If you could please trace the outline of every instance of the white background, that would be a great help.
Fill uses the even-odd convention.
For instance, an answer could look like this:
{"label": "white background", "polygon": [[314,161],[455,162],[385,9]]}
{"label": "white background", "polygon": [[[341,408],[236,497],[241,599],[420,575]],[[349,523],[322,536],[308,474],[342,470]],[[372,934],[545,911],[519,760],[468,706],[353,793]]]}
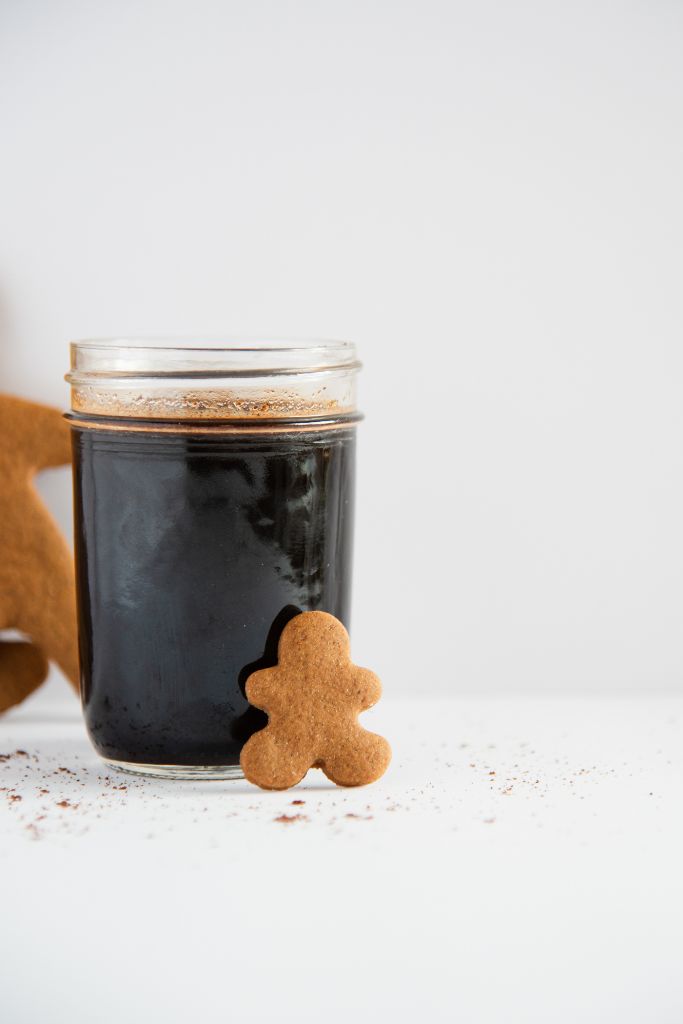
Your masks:
{"label": "white background", "polygon": [[[683,5],[673,0],[610,3],[260,2],[81,2],[0,0],[0,388],[64,406],[68,338],[132,333],[321,335],[354,339],[364,360],[353,655],[381,672],[388,692],[682,691],[683,523],[681,290],[683,211]],[[47,480],[44,490],[65,526],[69,521],[67,475]]]}

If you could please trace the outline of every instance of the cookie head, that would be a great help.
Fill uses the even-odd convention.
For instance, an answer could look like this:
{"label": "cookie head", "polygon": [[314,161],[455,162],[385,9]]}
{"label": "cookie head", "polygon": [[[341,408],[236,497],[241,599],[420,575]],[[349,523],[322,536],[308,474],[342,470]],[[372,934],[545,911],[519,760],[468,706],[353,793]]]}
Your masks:
{"label": "cookie head", "polygon": [[278,662],[281,666],[299,670],[312,671],[317,666],[324,670],[334,666],[342,667],[350,660],[350,643],[348,633],[343,624],[331,614],[315,611],[300,614],[291,619],[283,631],[278,645]]}

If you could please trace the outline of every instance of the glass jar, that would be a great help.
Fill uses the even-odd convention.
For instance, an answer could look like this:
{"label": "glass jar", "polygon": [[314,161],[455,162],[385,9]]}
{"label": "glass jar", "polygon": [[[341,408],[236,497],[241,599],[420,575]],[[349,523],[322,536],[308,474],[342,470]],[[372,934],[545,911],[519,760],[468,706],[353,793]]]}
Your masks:
{"label": "glass jar", "polygon": [[320,608],[349,625],[352,556],[357,359],[353,344],[337,342],[191,342],[111,340],[74,342],[71,346],[71,413],[73,449],[75,541],[82,699],[87,728],[95,748],[109,765],[123,770],[168,777],[238,778],[241,746],[267,719],[245,699],[245,682],[252,671],[276,664],[278,636],[292,615]]}

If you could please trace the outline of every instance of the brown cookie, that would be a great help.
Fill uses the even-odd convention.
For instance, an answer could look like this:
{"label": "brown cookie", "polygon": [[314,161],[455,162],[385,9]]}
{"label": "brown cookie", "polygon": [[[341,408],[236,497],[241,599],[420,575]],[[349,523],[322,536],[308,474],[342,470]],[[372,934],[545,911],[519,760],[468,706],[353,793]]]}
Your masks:
{"label": "brown cookie", "polygon": [[0,629],[20,630],[31,642],[0,642],[0,713],[18,703],[37,688],[47,675],[49,660],[54,661],[75,687],[79,676],[77,646],[74,569],[72,557],[65,539],[33,486],[32,478],[38,470],[71,462],[69,429],[58,410],[5,395],[0,395],[0,591]]}
{"label": "brown cookie", "polygon": [[279,641],[277,666],[255,672],[246,681],[246,694],[252,704],[268,713],[268,725],[248,740],[241,753],[241,765],[247,779],[264,789],[286,789],[301,781],[310,767],[319,767],[336,785],[357,786],[375,782],[385,771],[391,759],[391,750],[385,738],[362,729],[357,720],[358,714],[374,705],[381,695],[380,681],[372,671],[355,666],[350,659],[348,635],[343,625],[332,615],[322,612],[305,612],[292,619],[284,629]]}

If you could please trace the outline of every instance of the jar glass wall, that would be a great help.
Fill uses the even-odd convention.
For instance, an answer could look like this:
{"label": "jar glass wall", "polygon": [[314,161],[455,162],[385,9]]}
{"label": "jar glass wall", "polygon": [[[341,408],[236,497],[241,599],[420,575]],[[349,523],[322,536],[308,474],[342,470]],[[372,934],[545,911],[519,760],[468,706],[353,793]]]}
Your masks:
{"label": "jar glass wall", "polygon": [[349,626],[352,559],[357,357],[352,344],[331,342],[117,342],[73,342],[70,419],[73,443],[75,540],[82,698],[87,728],[96,749],[109,764],[125,770],[176,777],[238,777],[241,746],[266,720],[262,712],[249,706],[243,691],[250,672],[276,663],[279,634],[292,616],[306,610],[325,610]]}

